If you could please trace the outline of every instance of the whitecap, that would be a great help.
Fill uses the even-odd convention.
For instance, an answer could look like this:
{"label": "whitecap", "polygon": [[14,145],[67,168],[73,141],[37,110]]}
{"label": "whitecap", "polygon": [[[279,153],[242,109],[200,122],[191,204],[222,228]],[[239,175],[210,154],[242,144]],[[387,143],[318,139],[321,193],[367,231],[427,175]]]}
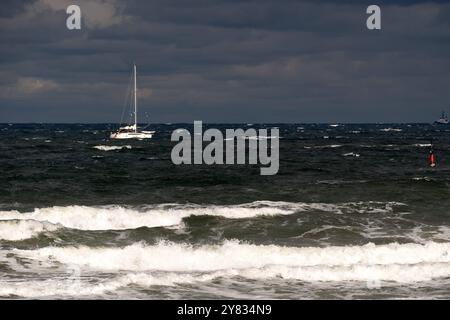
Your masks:
{"label": "whitecap", "polygon": [[61,225],[68,228],[84,230],[117,230],[132,229],[142,227],[161,227],[180,226],[184,218],[192,216],[217,216],[229,219],[242,219],[263,216],[291,215],[299,212],[316,211],[331,212],[336,214],[355,213],[383,213],[392,212],[394,207],[404,205],[397,202],[353,202],[333,204],[325,203],[296,203],[286,202],[256,201],[251,203],[225,206],[213,205],[198,205],[164,204],[144,207],[136,209],[116,205],[95,207],[83,206],[59,206],[44,208],[37,208],[30,212],[22,213],[15,210],[9,211],[0,211],[0,217],[4,220],[32,220]]}
{"label": "whitecap", "polygon": [[433,145],[430,143],[425,143],[423,144],[415,144],[412,146],[419,147],[430,147]]}
{"label": "whitecap", "polygon": [[360,154],[351,152],[343,154],[343,156],[348,157],[360,157]]}
{"label": "whitecap", "polygon": [[132,146],[128,145],[118,146],[112,146],[102,145],[98,145],[93,147],[95,149],[103,151],[110,151],[126,149],[132,149]]}
{"label": "whitecap", "polygon": [[[98,270],[111,272],[120,271],[146,272],[189,273],[189,281],[202,280],[201,276],[196,279],[195,273],[212,273],[213,277],[226,276],[237,276],[255,279],[267,279],[277,277],[307,281],[358,281],[381,280],[401,282],[417,282],[450,276],[450,243],[429,242],[425,244],[402,244],[394,243],[383,245],[367,244],[359,246],[297,247],[288,247],[273,245],[259,245],[243,243],[235,240],[228,240],[219,245],[210,245],[194,246],[182,243],[162,242],[155,245],[147,245],[143,243],[137,243],[120,248],[114,247],[93,248],[84,246],[76,247],[49,247],[31,250],[12,249],[13,253],[29,259],[41,261],[52,261],[68,265],[76,265],[93,270]],[[183,282],[181,277],[171,283]]]}
{"label": "whitecap", "polygon": [[18,241],[27,239],[35,237],[44,232],[49,232],[57,230],[60,226],[46,222],[31,220],[0,220],[0,239],[10,241]]}
{"label": "whitecap", "polygon": [[404,130],[397,128],[382,128],[384,129],[380,129],[379,131],[388,132],[400,132]]}

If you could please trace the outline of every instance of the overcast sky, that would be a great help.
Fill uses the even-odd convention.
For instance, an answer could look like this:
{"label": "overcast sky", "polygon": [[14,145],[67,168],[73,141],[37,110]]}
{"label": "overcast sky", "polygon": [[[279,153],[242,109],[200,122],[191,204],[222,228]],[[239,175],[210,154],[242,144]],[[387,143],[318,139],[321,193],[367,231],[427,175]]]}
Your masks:
{"label": "overcast sky", "polygon": [[[130,1],[108,0],[101,1],[51,0],[23,1],[3,0],[0,5],[0,122],[119,122],[133,62],[137,63],[141,120],[161,123],[200,120],[213,122],[432,122],[444,110],[450,111],[450,1],[342,1],[310,1],[164,0]],[[366,7],[377,3],[382,9],[382,30],[369,31],[366,27]],[[66,27],[66,6],[78,3],[82,12],[82,29],[70,31]]]}

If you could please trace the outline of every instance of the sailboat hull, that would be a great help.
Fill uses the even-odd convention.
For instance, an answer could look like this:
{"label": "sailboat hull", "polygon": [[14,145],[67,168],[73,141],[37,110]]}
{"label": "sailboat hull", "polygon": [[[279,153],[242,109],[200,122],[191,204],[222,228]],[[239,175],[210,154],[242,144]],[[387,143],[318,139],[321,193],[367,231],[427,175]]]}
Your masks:
{"label": "sailboat hull", "polygon": [[153,135],[154,131],[148,131],[146,132],[127,132],[111,133],[110,138],[113,139],[149,139],[153,137]]}

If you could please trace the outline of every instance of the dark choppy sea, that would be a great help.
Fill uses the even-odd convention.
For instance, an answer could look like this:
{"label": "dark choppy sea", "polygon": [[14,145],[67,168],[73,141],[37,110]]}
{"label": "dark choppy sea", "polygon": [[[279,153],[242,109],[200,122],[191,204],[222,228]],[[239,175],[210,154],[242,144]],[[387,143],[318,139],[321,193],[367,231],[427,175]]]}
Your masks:
{"label": "dark choppy sea", "polygon": [[[299,124],[251,125],[255,129],[275,126],[280,128],[280,170],[276,176],[260,176],[259,165],[221,166],[194,165],[174,166],[170,159],[172,130],[191,125],[153,125],[157,132],[153,139],[142,141],[109,141],[108,136],[114,125],[60,124],[1,124],[0,129],[0,298],[168,298],[197,299],[210,298],[297,299],[450,298],[450,128],[417,124],[327,125]],[[434,170],[427,166],[430,138],[434,141],[439,164]],[[244,125],[213,125],[218,128],[251,127]]]}

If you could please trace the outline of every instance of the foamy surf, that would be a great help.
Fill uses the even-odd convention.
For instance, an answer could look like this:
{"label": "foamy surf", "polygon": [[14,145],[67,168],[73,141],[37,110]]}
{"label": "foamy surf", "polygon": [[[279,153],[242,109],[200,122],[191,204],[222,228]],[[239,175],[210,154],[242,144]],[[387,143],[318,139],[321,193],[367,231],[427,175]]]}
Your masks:
{"label": "foamy surf", "polygon": [[284,204],[276,205],[272,203],[258,202],[248,204],[229,206],[207,206],[185,205],[159,205],[149,208],[135,209],[118,206],[107,206],[99,207],[77,206],[55,207],[43,208],[35,209],[33,212],[21,213],[17,211],[6,211],[0,212],[1,219],[6,220],[29,220],[45,222],[61,225],[68,228],[84,230],[116,230],[133,229],[143,227],[166,227],[180,225],[183,219],[190,216],[200,216],[204,215],[217,216],[233,219],[248,218],[260,216],[269,216],[291,214],[295,212],[296,208],[295,204]]}
{"label": "foamy surf", "polygon": [[239,275],[234,270],[197,274],[167,273],[132,273],[112,275],[107,279],[102,279],[95,284],[90,283],[81,279],[77,279],[73,277],[68,279],[55,279],[27,281],[25,286],[23,282],[17,281],[0,280],[0,297],[8,297],[15,296],[27,298],[48,298],[64,296],[65,297],[107,297],[120,295],[120,289],[132,286],[144,289],[156,286],[176,286],[179,284],[192,284],[213,281],[214,279]]}
{"label": "foamy surf", "polygon": [[[144,227],[170,227],[182,225],[183,219],[192,216],[216,216],[231,219],[242,219],[263,216],[291,215],[299,212],[314,211],[332,212],[337,214],[354,213],[367,213],[371,214],[392,212],[393,208],[404,204],[393,202],[356,202],[336,204],[318,203],[301,203],[262,201],[257,201],[247,204],[223,206],[213,205],[191,205],[168,204],[142,207],[137,209],[114,205],[97,207],[81,206],[74,206],[38,208],[31,212],[22,213],[18,211],[0,211],[0,220],[25,220],[48,223],[73,229],[86,230],[123,230]],[[17,230],[17,228],[12,224],[8,227]],[[11,230],[11,234],[17,231]]]}
{"label": "foamy surf", "polygon": [[32,220],[0,220],[0,240],[14,241],[18,241],[27,239],[39,236],[41,233],[48,232],[56,231],[59,227],[56,225],[49,223]]}
{"label": "foamy surf", "polygon": [[[331,285],[345,282],[347,287],[352,288],[353,284],[358,288],[378,286],[395,288],[395,284],[405,284],[423,286],[433,280],[443,284],[448,283],[444,278],[448,276],[448,264],[436,264],[432,265],[415,265],[411,266],[397,265],[387,266],[329,268],[291,267],[274,266],[258,269],[233,269],[202,273],[144,272],[111,275],[106,279],[100,279],[96,281],[73,278],[68,279],[55,277],[43,280],[27,280],[26,282],[10,280],[0,280],[0,297],[44,298],[63,297],[107,298],[122,297],[139,297],[139,290],[144,298],[150,288],[168,293],[171,286],[177,291],[178,286],[187,284],[191,287],[203,288],[220,297],[256,299],[271,297],[269,290],[265,296],[260,293],[257,297],[254,293],[240,293],[236,297],[236,291],[227,292],[227,288],[219,289],[211,289],[211,284],[217,280],[240,284],[247,279],[260,282],[282,285],[284,281],[302,281],[301,286],[296,291],[299,296],[312,294],[298,291],[307,283],[318,288],[323,284]],[[132,294],[128,289],[133,288]]]}
{"label": "foamy surf", "polygon": [[[190,281],[198,281],[195,275],[218,272],[223,276],[237,276],[255,279],[281,278],[308,281],[360,281],[379,280],[401,282],[410,282],[427,281],[438,278],[450,276],[450,243],[402,244],[395,243],[384,245],[369,244],[361,246],[299,247],[286,247],[274,245],[258,245],[242,243],[235,241],[226,241],[220,245],[212,245],[194,246],[186,244],[163,242],[156,245],[149,245],[138,243],[121,248],[61,247],[50,247],[34,250],[11,250],[15,255],[39,261],[48,261],[68,265],[77,265],[88,270],[115,272],[155,272],[188,274]],[[183,281],[179,279],[172,283]]]}

